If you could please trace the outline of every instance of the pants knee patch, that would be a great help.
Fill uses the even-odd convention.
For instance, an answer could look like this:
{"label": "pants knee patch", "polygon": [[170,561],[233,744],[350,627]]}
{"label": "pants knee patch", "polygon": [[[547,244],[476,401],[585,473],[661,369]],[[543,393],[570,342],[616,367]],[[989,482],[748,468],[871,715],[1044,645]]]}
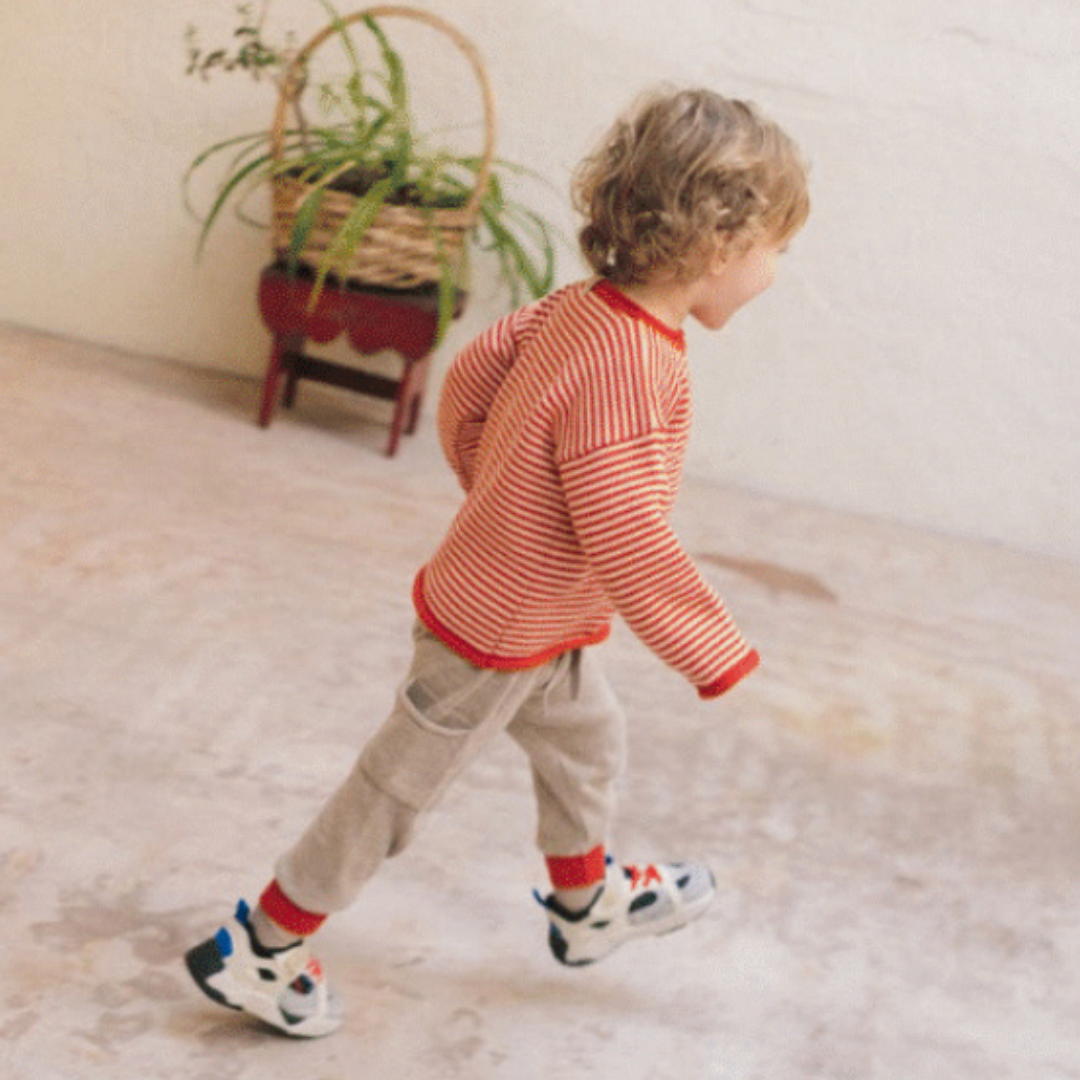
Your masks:
{"label": "pants knee patch", "polygon": [[418,707],[414,684],[402,692],[397,707],[361,753],[360,765],[368,779],[382,791],[418,812],[429,808],[463,766],[468,752],[470,731],[462,727],[441,726],[428,720]]}
{"label": "pants knee patch", "polygon": [[476,718],[469,716],[458,707],[460,702],[453,696],[445,700],[422,679],[415,679],[407,684],[402,692],[406,705],[410,708],[417,723],[448,734],[469,732],[475,725]]}

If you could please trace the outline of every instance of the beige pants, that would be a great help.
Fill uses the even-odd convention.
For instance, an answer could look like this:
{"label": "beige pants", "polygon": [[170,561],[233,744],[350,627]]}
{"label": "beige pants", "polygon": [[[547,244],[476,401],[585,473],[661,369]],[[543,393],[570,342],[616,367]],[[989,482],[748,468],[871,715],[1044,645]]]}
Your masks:
{"label": "beige pants", "polygon": [[329,914],[347,907],[386,857],[399,853],[411,839],[418,817],[431,808],[454,778],[503,730],[510,734],[529,756],[539,813],[538,846],[546,856],[576,856],[606,843],[614,807],[615,785],[624,768],[625,722],[617,700],[589,650],[570,652],[539,668],[512,672],[476,668],[448,649],[422,625],[416,624],[414,662],[388,719],[363,750],[354,768],[296,844],[277,862],[276,879],[291,902],[308,911]]}

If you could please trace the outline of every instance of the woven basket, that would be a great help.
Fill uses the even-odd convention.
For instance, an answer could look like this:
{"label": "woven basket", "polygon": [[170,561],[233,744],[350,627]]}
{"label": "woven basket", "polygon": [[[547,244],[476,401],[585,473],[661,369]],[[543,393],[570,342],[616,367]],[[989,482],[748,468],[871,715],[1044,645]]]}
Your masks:
{"label": "woven basket", "polygon": [[[336,276],[361,284],[405,290],[439,283],[448,264],[455,277],[464,255],[466,237],[475,224],[481,200],[489,181],[496,141],[493,96],[484,63],[473,44],[451,25],[433,14],[403,6],[376,6],[350,14],[317,34],[293,59],[284,77],[271,132],[271,149],[276,170],[282,164],[286,121],[305,85],[306,64],[314,51],[346,25],[366,18],[405,17],[424,22],[448,37],[469,62],[481,90],[484,114],[484,142],[473,190],[464,206],[448,209],[386,204],[380,209],[347,265],[332,267]],[[296,258],[304,265],[316,270],[321,269],[339,229],[359,200],[351,194],[326,187],[315,222]],[[277,258],[288,257],[298,210],[314,186],[287,175],[276,175],[272,182],[272,241]]]}

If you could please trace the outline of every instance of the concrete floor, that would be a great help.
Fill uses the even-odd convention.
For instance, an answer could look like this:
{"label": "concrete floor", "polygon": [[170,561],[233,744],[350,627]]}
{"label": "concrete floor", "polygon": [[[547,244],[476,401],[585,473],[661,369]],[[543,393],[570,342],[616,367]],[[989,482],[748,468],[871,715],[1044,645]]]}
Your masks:
{"label": "concrete floor", "polygon": [[319,1043],[294,1043],[205,1001],[187,981],[180,954],[214,929],[239,894],[253,895],[382,717],[408,656],[411,577],[453,512],[458,493],[435,448],[430,415],[393,461],[379,455],[386,429],[354,397],[306,388],[296,414],[256,428],[254,385],[8,328],[0,330],[0,926],[0,1078],[64,1080],[335,1080],[350,1077],[675,1080],[1061,1080],[1080,1076],[1080,567],[688,482],[678,512],[679,530],[765,657],[761,671],[720,702],[704,703],[621,629],[602,651],[632,721],[632,756],[618,840],[626,857],[701,856],[716,868],[721,899],[703,921],[671,937],[635,944],[587,971],[562,970],[545,951],[543,917],[528,893],[541,879],[525,765],[509,740],[464,776],[408,853],[391,863],[355,907],[321,932],[320,952],[350,1011],[344,1031]]}

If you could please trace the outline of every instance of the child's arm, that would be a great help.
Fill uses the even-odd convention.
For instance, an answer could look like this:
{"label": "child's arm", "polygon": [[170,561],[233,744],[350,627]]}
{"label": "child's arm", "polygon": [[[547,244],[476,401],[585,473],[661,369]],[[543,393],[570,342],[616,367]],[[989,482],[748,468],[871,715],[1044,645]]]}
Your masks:
{"label": "child's arm", "polygon": [[465,347],[455,358],[443,384],[437,412],[438,433],[444,454],[466,491],[472,487],[475,457],[489,408],[514,360],[512,315],[491,327]]}
{"label": "child's arm", "polygon": [[561,466],[564,491],[577,536],[604,591],[636,635],[665,662],[686,676],[705,698],[723,693],[758,665],[759,655],[748,645],[718,596],[683,549],[667,519],[670,480],[662,437],[654,433],[596,450]]}
{"label": "child's arm", "polygon": [[476,457],[485,423],[494,400],[517,356],[520,338],[530,321],[531,308],[526,307],[502,319],[476,338],[457,355],[444,381],[438,408],[437,423],[440,441],[444,454],[467,492],[474,481]]}

